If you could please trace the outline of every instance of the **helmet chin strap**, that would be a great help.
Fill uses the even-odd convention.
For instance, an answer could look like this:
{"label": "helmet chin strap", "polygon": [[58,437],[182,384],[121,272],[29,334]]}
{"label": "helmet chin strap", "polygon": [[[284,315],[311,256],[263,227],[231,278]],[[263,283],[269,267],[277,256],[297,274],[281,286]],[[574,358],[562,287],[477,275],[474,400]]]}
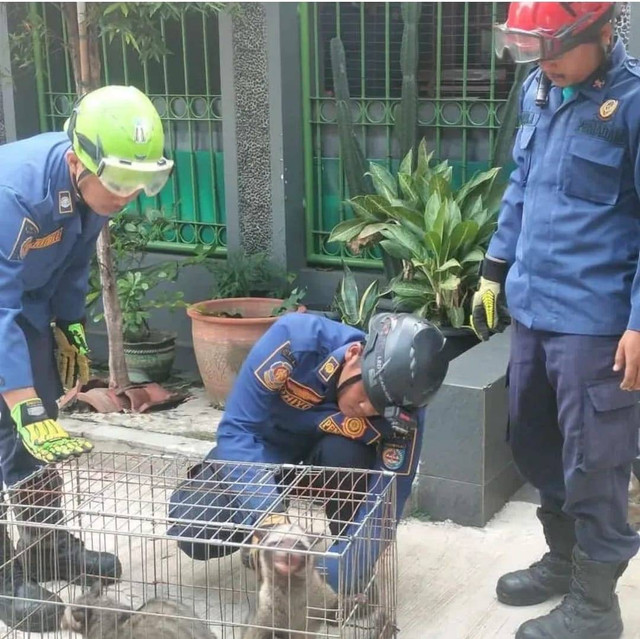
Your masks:
{"label": "helmet chin strap", "polygon": [[345,380],[337,386],[336,391],[336,396],[339,396],[342,391],[346,388],[358,382],[362,379],[362,374],[359,373]]}
{"label": "helmet chin strap", "polygon": [[79,185],[81,181],[94,174],[85,167],[78,176],[72,174],[71,179],[75,196],[77,201],[83,205],[87,205],[87,204],[80,190]]}

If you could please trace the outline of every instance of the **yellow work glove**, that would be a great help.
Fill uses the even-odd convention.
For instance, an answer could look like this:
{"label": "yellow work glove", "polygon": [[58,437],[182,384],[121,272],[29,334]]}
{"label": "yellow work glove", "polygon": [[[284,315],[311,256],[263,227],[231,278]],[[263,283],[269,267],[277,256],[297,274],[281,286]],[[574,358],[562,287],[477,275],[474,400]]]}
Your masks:
{"label": "yellow work glove", "polygon": [[89,350],[87,345],[84,327],[80,321],[71,323],[59,321],[53,328],[56,344],[56,360],[59,373],[63,386],[67,390],[73,387],[79,380],[83,385],[89,380],[90,372]]}
{"label": "yellow work glove", "polygon": [[[263,530],[277,526],[281,524],[285,524],[290,523],[289,517],[284,513],[272,513],[264,516],[257,524],[258,529]],[[254,570],[258,567],[258,548],[251,548],[247,549],[243,548],[241,555],[242,564],[247,568]],[[252,536],[250,544],[257,544],[265,535],[255,532]]]}
{"label": "yellow work glove", "polygon": [[486,257],[483,266],[479,286],[472,300],[472,311],[470,321],[471,326],[480,340],[487,341],[491,335],[497,332],[502,332],[508,323],[509,316],[503,303],[502,285],[506,275],[507,266],[505,262],[499,262]]}
{"label": "yellow work glove", "polygon": [[43,404],[39,397],[18,402],[11,411],[11,416],[16,426],[17,433],[28,452],[37,459],[49,463],[54,463],[92,450],[93,444],[84,438],[72,437],[63,429],[57,421],[48,417]]}

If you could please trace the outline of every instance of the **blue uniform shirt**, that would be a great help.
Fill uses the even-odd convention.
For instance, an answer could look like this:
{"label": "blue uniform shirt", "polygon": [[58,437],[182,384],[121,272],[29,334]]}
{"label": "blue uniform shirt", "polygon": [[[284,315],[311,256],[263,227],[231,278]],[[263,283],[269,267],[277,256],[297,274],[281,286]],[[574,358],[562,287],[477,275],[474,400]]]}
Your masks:
{"label": "blue uniform shirt", "polygon": [[636,60],[628,56],[619,41],[611,53],[611,65],[607,73],[576,86],[573,96],[563,102],[561,88],[552,86],[547,107],[543,108],[534,105],[540,71],[532,72],[522,88],[520,122],[513,153],[516,164],[504,197],[497,230],[489,246],[488,255],[508,261],[510,268],[506,283],[506,294],[511,316],[529,328],[564,333],[595,335],[618,335],[628,328],[640,331],[640,277],[638,273],[638,256],[640,245],[640,69]]}
{"label": "blue uniform shirt", "polygon": [[70,321],[79,320],[85,316],[85,300],[88,284],[88,270],[98,234],[108,219],[77,203],[65,156],[70,147],[70,141],[65,133],[48,133],[0,146],[0,210],[1,214],[0,253],[0,342],[3,354],[0,360],[0,392],[33,385],[28,349],[23,333],[16,321],[20,314],[39,331],[49,330],[49,322],[55,318]]}
{"label": "blue uniform shirt", "polygon": [[[258,342],[245,360],[225,407],[225,412],[218,428],[216,445],[209,454],[209,459],[265,463],[297,463],[304,460],[317,441],[327,433],[359,441],[377,448],[377,460],[373,469],[391,471],[397,476],[396,511],[398,518],[410,493],[420,454],[421,428],[408,437],[397,437],[388,422],[383,417],[361,418],[347,418],[340,412],[336,402],[336,386],[346,350],[352,343],[364,341],[366,335],[358,330],[312,314],[290,313],[278,320]],[[267,487],[263,492],[255,489],[260,480],[259,471],[240,467],[236,479],[227,474],[227,480],[248,483],[250,487],[238,507],[242,510],[264,513],[266,509],[280,509],[282,505],[277,496]],[[344,562],[344,566],[366,564],[376,559],[375,550],[370,546],[354,544],[369,557]],[[350,531],[344,533],[347,538],[375,506],[375,494],[369,503],[359,509]],[[338,586],[338,563],[327,565],[328,578],[334,587]],[[341,552],[346,541],[331,550]],[[382,490],[385,482],[376,482],[377,489]]]}

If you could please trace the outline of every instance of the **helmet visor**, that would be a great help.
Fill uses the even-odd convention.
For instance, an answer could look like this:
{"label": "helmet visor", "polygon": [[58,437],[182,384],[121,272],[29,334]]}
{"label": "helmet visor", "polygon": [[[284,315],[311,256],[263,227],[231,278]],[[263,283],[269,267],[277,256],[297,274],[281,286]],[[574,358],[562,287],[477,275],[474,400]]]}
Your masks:
{"label": "helmet visor", "polygon": [[115,158],[108,157],[101,160],[96,174],[104,187],[114,194],[124,197],[129,197],[140,191],[144,191],[147,196],[156,196],[165,185],[173,169],[173,161],[165,159],[153,162],[132,162]]}
{"label": "helmet visor", "polygon": [[507,50],[515,63],[529,63],[538,61],[544,57],[544,38],[539,34],[527,31],[522,31],[509,29],[504,25],[496,25],[494,29],[494,44],[496,55],[501,58]]}

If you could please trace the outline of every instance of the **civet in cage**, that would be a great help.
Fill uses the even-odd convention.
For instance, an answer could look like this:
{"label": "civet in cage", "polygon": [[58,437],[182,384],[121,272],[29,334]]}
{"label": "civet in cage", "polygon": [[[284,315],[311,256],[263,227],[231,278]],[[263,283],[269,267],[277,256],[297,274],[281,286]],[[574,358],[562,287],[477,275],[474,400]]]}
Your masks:
{"label": "civet in cage", "polygon": [[[185,481],[188,468],[204,466],[184,457],[95,452],[46,470],[56,475],[60,500],[44,497],[43,483],[36,475],[8,493],[0,527],[9,531],[15,553],[0,569],[0,578],[7,579],[17,570],[49,579],[36,598],[31,591],[28,618],[19,616],[11,627],[0,626],[0,637],[34,637],[26,632],[42,632],[43,639],[82,636],[94,639],[174,639],[302,639],[310,637],[366,639],[395,637],[397,568],[396,564],[395,481],[392,473],[284,465],[252,465],[227,462],[215,462],[215,470]],[[82,553],[51,558],[72,536],[101,558],[118,557],[103,574],[96,574],[96,565],[84,565]],[[274,493],[287,512],[277,514],[278,525],[259,526],[275,514],[272,508],[248,515],[240,506],[248,495],[271,504]],[[26,503],[39,505],[39,517],[26,519],[16,504],[15,489],[27,494]],[[187,490],[189,508],[176,520],[172,499]],[[16,610],[25,603],[18,592],[0,604]],[[337,574],[339,587],[334,591],[324,577]]]}

